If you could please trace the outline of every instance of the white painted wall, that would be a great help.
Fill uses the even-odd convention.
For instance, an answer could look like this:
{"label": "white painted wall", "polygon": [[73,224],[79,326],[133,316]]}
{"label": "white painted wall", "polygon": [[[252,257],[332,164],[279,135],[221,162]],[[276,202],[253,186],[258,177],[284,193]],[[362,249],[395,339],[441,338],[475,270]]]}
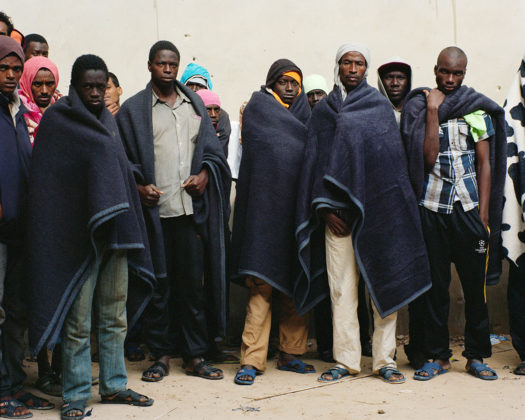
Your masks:
{"label": "white painted wall", "polygon": [[332,83],[333,59],[338,46],[343,42],[357,40],[369,45],[372,55],[369,83],[376,86],[376,67],[392,55],[400,55],[414,66],[414,86],[433,85],[433,68],[438,52],[444,47],[456,44],[466,51],[469,61],[466,83],[502,104],[513,75],[525,51],[525,0],[263,0],[30,0],[2,1],[0,8],[13,18],[16,27],[24,33],[36,32],[45,36],[50,44],[50,58],[57,63],[61,76],[60,89],[66,93],[72,63],[79,54],[90,53],[100,55],[121,80],[125,98],[142,89],[149,79],[146,65],[149,47],[158,39],[169,39],[181,50],[181,74],[186,64],[194,59],[209,69],[213,77],[214,89],[220,96],[224,106],[235,120],[238,108],[264,82],[267,70],[275,58],[291,58],[305,73],[321,73]]}

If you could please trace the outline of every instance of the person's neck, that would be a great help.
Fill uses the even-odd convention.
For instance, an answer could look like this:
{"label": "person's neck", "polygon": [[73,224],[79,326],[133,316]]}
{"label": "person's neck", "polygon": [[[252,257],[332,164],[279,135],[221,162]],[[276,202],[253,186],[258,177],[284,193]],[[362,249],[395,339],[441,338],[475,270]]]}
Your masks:
{"label": "person's neck", "polygon": [[160,86],[152,82],[152,88],[154,92],[160,100],[167,102],[169,102],[174,101],[177,97],[178,95],[174,83],[170,83],[169,85],[164,85]]}
{"label": "person's neck", "polygon": [[49,104],[49,105],[45,107],[41,107],[37,105],[42,114],[48,109],[51,104]]}

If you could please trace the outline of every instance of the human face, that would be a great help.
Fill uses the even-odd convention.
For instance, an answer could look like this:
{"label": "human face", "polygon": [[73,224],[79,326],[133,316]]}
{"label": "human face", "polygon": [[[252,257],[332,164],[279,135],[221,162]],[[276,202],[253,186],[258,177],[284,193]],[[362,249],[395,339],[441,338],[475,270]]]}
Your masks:
{"label": "human face", "polygon": [[185,84],[188,88],[194,92],[196,92],[202,89],[207,89],[206,87],[200,84],[191,82],[189,82]]}
{"label": "human face", "polygon": [[119,104],[119,99],[122,93],[122,89],[120,86],[116,88],[110,76],[108,79],[104,99],[106,106],[114,103]]}
{"label": "human face", "polygon": [[104,98],[107,82],[107,74],[102,70],[97,70],[91,69],[84,72],[75,88],[79,96],[83,103],[90,112],[97,114],[101,111],[104,106]]}
{"label": "human face", "polygon": [[148,70],[150,71],[153,84],[159,87],[167,87],[173,84],[177,76],[179,65],[179,58],[176,53],[170,50],[159,50],[156,54],[152,62],[148,62]]}
{"label": "human face", "polygon": [[7,32],[8,28],[6,23],[4,22],[0,22],[0,35],[4,35],[7,36]]}
{"label": "human face", "polygon": [[25,53],[25,57],[26,61],[31,58],[37,56],[41,56],[48,57],[49,48],[48,45],[49,44],[37,42],[32,41],[34,42],[30,42],[26,49]]}
{"label": "human face", "polygon": [[327,95],[323,90],[317,89],[316,89],[309,91],[307,94],[307,98],[311,109],[319,102],[327,96]]}
{"label": "human face", "polygon": [[213,124],[216,125],[218,122],[220,117],[221,111],[221,107],[215,104],[211,104],[207,106],[206,107],[207,111],[210,118]]}
{"label": "human face", "polygon": [[22,74],[23,69],[23,65],[18,57],[13,55],[9,55],[0,60],[0,92],[6,96],[10,97],[16,89],[19,81]]}
{"label": "human face", "polygon": [[56,84],[55,79],[51,71],[47,69],[40,69],[37,73],[31,85],[31,89],[34,101],[39,108],[44,108],[48,107],[55,92],[56,88]]}
{"label": "human face", "polygon": [[406,73],[402,71],[396,70],[392,70],[385,73],[381,79],[384,87],[389,99],[393,104],[397,106],[401,103],[408,92],[408,77]]}
{"label": "human face", "polygon": [[352,51],[343,55],[339,64],[339,76],[347,92],[352,90],[360,84],[364,77],[367,67],[366,61],[363,55],[358,52]]}
{"label": "human face", "polygon": [[280,98],[285,104],[291,105],[299,93],[300,85],[295,79],[289,76],[282,75],[275,83],[272,88],[272,89]]}
{"label": "human face", "polygon": [[450,94],[457,90],[461,86],[465,76],[466,70],[466,62],[465,57],[453,56],[444,53],[439,59],[437,64],[434,69],[434,71],[436,78],[436,82],[438,89],[446,95]]}

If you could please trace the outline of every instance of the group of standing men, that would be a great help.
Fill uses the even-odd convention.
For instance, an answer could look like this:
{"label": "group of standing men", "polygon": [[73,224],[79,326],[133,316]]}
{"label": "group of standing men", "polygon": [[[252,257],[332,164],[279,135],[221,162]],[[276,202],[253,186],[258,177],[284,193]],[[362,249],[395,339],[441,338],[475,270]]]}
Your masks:
{"label": "group of standing men", "polygon": [[[278,370],[314,374],[315,368],[299,359],[307,351],[308,311],[330,298],[328,323],[318,322],[318,329],[331,331],[330,356],[336,363],[318,378],[329,383],[360,372],[362,348],[358,307],[369,302],[359,294],[359,284],[369,292],[374,324],[372,340],[373,372],[388,383],[404,383],[405,377],[396,367],[396,311],[410,304],[410,343],[406,350],[418,380],[428,380],[450,369],[448,324],[450,265],[456,263],[466,301],[465,359],[467,371],[480,379],[497,380],[497,374],[482,360],[491,356],[485,283],[500,276],[500,232],[506,162],[504,110],[486,97],[462,85],[468,60],[461,49],[452,46],[441,51],[434,69],[437,87],[411,90],[411,66],[396,57],[378,68],[379,91],[366,83],[371,60],[367,46],[357,43],[343,44],[336,53],[333,90],[329,92],[320,75],[304,78],[301,69],[289,59],[277,60],[269,69],[265,84],[249,100],[242,117],[243,154],[239,171],[231,245],[228,225],[231,176],[226,158],[229,124],[204,68],[194,65],[177,81],[180,53],[170,41],[159,41],[151,47],[148,61],[151,83],[119,107],[118,99],[104,106],[110,74],[102,58],[83,55],[74,62],[69,93],[59,100],[57,68],[46,56],[29,58],[13,39],[0,35],[0,88],[2,141],[0,145],[0,278],[0,292],[5,291],[0,366],[0,417],[28,418],[31,409],[51,409],[53,404],[24,391],[20,374],[24,330],[28,327],[32,352],[52,347],[60,354],[62,419],[83,419],[92,388],[90,339],[93,311],[100,366],[101,402],[150,406],[154,400],[126,389],[125,342],[141,336],[156,361],[141,375],[144,381],[159,381],[170,372],[169,358],[174,352],[174,322],[186,374],[213,380],[223,379],[223,372],[209,363],[218,356],[215,339],[226,334],[229,277],[250,289],[241,349],[241,367],[233,381],[248,386],[266,369],[273,299],[280,303]],[[20,316],[25,280],[30,290],[29,316]],[[6,348],[10,338],[18,344]]]}

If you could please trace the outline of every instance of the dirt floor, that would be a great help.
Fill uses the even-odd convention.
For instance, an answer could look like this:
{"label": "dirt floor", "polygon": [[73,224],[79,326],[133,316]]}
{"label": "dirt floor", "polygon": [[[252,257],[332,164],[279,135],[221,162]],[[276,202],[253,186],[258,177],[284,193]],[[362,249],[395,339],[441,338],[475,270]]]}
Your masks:
{"label": "dirt floor", "polygon": [[[461,355],[461,344],[454,344],[453,367],[451,371],[428,382],[419,382],[412,379],[413,371],[409,366],[402,348],[398,348],[398,365],[408,378],[405,384],[395,385],[388,384],[371,375],[371,359],[364,357],[362,361],[362,374],[330,385],[317,382],[317,375],[331,365],[312,358],[305,359],[316,366],[318,374],[298,374],[279,371],[275,368],[275,361],[269,361],[266,373],[257,377],[254,386],[239,386],[232,382],[239,365],[222,365],[225,378],[219,381],[213,381],[187,376],[182,372],[180,359],[171,359],[171,374],[160,383],[146,383],[140,380],[141,372],[152,362],[148,361],[128,363],[129,387],[155,399],[155,404],[147,409],[127,406],[108,406],[99,404],[98,387],[93,388],[94,399],[88,404],[93,410],[90,419],[181,419],[185,420],[216,419],[376,419],[380,420],[395,419],[447,420],[451,419],[502,420],[525,419],[525,377],[513,375],[512,370],[520,361],[509,341],[493,346],[493,357],[489,360],[490,366],[496,369],[499,376],[498,381],[483,381],[467,374],[464,369],[465,362]],[[34,412],[34,419],[59,419],[59,410],[55,409],[45,412]],[[36,380],[36,363],[27,362],[29,384]],[[94,375],[98,373],[98,364],[93,364]],[[61,399],[51,398],[58,405]]]}

